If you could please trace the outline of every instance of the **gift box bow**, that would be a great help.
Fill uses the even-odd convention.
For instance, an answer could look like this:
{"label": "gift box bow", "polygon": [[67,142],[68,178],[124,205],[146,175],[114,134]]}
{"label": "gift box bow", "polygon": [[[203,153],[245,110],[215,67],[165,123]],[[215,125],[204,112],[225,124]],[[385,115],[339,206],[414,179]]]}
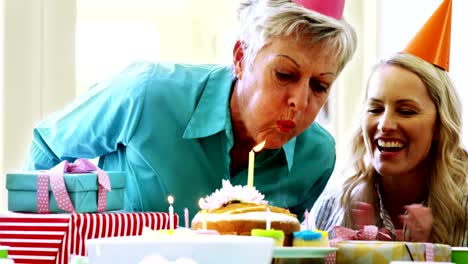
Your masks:
{"label": "gift box bow", "polygon": [[110,180],[107,174],[88,160],[80,158],[71,163],[64,161],[47,171],[42,171],[38,174],[37,187],[37,199],[38,213],[44,214],[49,213],[49,179],[53,194],[57,202],[58,207],[63,210],[68,212],[75,213],[75,209],[67,192],[64,179],[64,173],[84,173],[95,172],[98,177],[98,202],[97,211],[102,212],[106,210],[107,199],[106,192],[111,190]]}

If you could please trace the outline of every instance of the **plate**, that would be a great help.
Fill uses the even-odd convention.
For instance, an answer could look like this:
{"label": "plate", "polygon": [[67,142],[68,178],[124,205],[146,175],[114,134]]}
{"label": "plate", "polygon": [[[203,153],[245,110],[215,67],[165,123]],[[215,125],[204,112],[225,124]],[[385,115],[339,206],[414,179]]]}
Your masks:
{"label": "plate", "polygon": [[275,247],[273,253],[273,258],[325,258],[329,254],[338,250],[336,247]]}

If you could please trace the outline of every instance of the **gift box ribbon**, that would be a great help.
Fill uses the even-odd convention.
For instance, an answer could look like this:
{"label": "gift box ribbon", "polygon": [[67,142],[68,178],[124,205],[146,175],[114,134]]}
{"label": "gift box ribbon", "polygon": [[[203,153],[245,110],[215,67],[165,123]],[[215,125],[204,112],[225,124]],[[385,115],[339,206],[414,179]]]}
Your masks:
{"label": "gift box ribbon", "polygon": [[383,232],[379,231],[378,226],[369,225],[365,225],[361,230],[355,230],[339,226],[334,227],[335,237],[337,237],[330,242],[335,242],[335,246],[339,241],[346,240],[378,240],[377,238],[379,234],[384,238],[380,240],[391,240],[391,237],[387,234]]}
{"label": "gift box ribbon", "polygon": [[75,213],[75,209],[67,192],[64,179],[64,173],[83,173],[96,172],[98,176],[98,202],[97,211],[102,212],[106,210],[107,199],[106,192],[111,190],[110,180],[107,174],[88,160],[80,158],[71,163],[65,160],[46,172],[42,171],[38,174],[37,189],[37,199],[38,213],[45,214],[49,213],[49,179],[53,194],[57,202],[58,207],[63,210],[68,212]]}

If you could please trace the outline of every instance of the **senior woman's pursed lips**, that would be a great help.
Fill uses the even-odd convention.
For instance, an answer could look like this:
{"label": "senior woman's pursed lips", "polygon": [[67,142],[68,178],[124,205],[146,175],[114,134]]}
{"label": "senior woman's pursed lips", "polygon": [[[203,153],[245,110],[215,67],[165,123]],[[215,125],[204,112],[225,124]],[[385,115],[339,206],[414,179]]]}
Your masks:
{"label": "senior woman's pursed lips", "polygon": [[288,133],[293,129],[297,126],[296,125],[294,121],[290,120],[279,120],[275,123],[277,123],[277,126],[281,132]]}

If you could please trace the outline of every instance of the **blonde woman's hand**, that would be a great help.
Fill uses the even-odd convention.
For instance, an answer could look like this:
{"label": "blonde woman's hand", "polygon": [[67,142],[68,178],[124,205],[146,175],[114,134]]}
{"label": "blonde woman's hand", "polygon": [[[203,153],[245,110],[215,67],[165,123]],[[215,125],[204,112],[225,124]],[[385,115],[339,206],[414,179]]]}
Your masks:
{"label": "blonde woman's hand", "polygon": [[429,242],[430,236],[432,230],[433,220],[431,209],[420,204],[412,204],[405,207],[406,211],[406,215],[400,215],[400,219],[402,222],[406,230],[407,230],[404,235],[406,235],[408,240],[414,242]]}
{"label": "blonde woman's hand", "polygon": [[364,202],[354,201],[356,202],[352,202],[351,207],[352,205],[351,213],[355,227],[355,229],[359,229],[363,228],[364,225],[377,225],[377,219],[373,205]]}

